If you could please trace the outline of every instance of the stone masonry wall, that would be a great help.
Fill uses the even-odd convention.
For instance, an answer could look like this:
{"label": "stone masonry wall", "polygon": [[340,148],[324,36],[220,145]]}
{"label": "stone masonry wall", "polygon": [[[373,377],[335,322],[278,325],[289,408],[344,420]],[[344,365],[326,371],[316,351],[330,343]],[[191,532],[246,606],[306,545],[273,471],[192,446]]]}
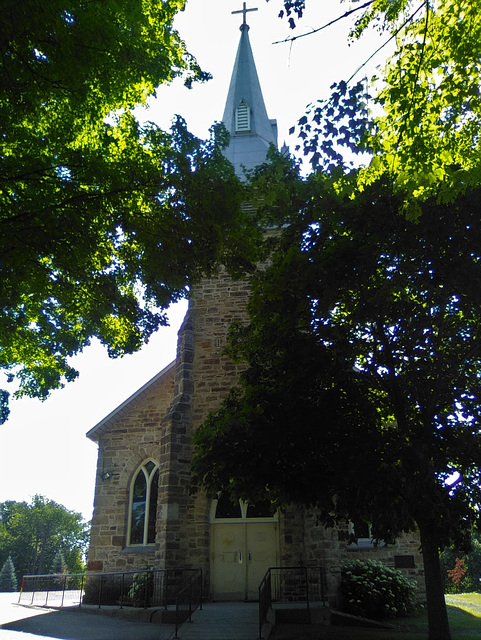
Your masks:
{"label": "stone masonry wall", "polygon": [[282,566],[296,566],[300,565],[310,567],[321,566],[325,573],[326,599],[335,607],[338,603],[338,592],[341,565],[354,559],[382,561],[387,567],[399,569],[405,576],[415,580],[418,586],[418,600],[423,601],[425,597],[424,575],[419,536],[416,532],[399,537],[392,546],[382,544],[363,547],[348,543],[348,526],[328,529],[318,523],[316,511],[298,507],[291,507],[282,516],[280,534],[281,562]]}
{"label": "stone masonry wall", "polygon": [[[222,352],[227,343],[228,328],[233,321],[247,321],[247,305],[249,294],[248,281],[233,282],[223,271],[216,276],[205,281],[195,289],[184,324],[180,332],[174,400],[171,410],[171,454],[169,458],[170,490],[165,513],[169,518],[161,517],[160,526],[167,528],[164,537],[165,550],[160,554],[167,567],[187,566],[203,568],[207,589],[209,584],[210,558],[210,501],[203,495],[190,496],[188,490],[188,463],[191,453],[190,439],[193,432],[205,419],[210,412],[218,409],[222,401],[237,382],[242,367],[231,362]],[[424,587],[418,536],[407,536],[388,547],[377,547],[362,549],[347,545],[345,536],[336,529],[326,529],[317,523],[317,514],[302,507],[293,507],[284,510],[280,518],[280,561],[282,566],[322,566],[325,571],[327,596],[331,602],[336,603],[341,564],[355,557],[380,559],[391,567],[395,566],[395,557],[412,556],[414,566],[402,571],[418,580],[421,593]]]}
{"label": "stone masonry wall", "polygon": [[227,342],[228,327],[235,320],[245,321],[247,317],[246,308],[250,288],[246,281],[233,282],[224,271],[220,271],[217,275],[205,280],[195,287],[187,315],[179,334],[179,347],[177,359],[177,374],[174,393],[175,397],[170,413],[171,423],[169,466],[169,490],[166,500],[172,517],[168,521],[162,520],[160,526],[165,528],[165,547],[161,553],[168,567],[195,567],[202,568],[207,588],[209,583],[210,559],[210,502],[204,494],[189,495],[189,462],[192,452],[191,441],[192,433],[204,420],[210,411],[215,411],[238,380],[239,368],[221,353]]}
{"label": "stone masonry wall", "polygon": [[[179,334],[176,362],[156,381],[101,426],[96,433],[99,444],[98,468],[88,568],[92,571],[117,571],[142,569],[147,565],[161,568],[202,567],[206,590],[209,586],[210,558],[210,501],[201,492],[192,497],[189,492],[189,463],[192,452],[191,435],[211,412],[216,410],[238,380],[241,368],[221,353],[227,343],[228,328],[233,321],[247,321],[248,281],[232,281],[223,270],[206,280],[196,287]],[[324,567],[326,575],[327,598],[335,605],[341,564],[355,557],[380,559],[392,568],[400,563],[408,565],[401,571],[419,581],[421,595],[424,587],[418,536],[408,535],[388,547],[359,548],[347,544],[346,531],[326,528],[318,524],[315,511],[292,506],[280,514],[280,563],[284,566]],[[160,467],[156,546],[126,548],[129,494],[132,477],[142,462],[151,457]],[[100,475],[106,469],[115,475],[102,482]]]}
{"label": "stone masonry wall", "polygon": [[250,291],[249,281],[234,281],[222,270],[218,275],[207,280],[195,289],[195,294],[191,302],[191,312],[194,324],[195,355],[193,365],[193,371],[195,392],[192,410],[192,426],[194,430],[203,422],[210,412],[218,409],[222,401],[237,382],[241,368],[221,353],[226,346],[228,329],[232,322],[237,321],[246,322],[248,317],[246,309]]}
{"label": "stone masonry wall", "polygon": [[[156,559],[156,550],[154,546],[142,548],[126,548],[126,542],[130,483],[135,472],[144,461],[151,459],[160,465],[161,459],[160,443],[165,432],[164,418],[173,396],[175,367],[172,367],[159,379],[107,422],[99,428],[98,439],[99,450],[91,536],[88,560],[88,570],[105,572],[134,570],[143,567],[147,564],[161,568]],[[113,474],[109,479],[102,480],[101,475],[105,470]]]}

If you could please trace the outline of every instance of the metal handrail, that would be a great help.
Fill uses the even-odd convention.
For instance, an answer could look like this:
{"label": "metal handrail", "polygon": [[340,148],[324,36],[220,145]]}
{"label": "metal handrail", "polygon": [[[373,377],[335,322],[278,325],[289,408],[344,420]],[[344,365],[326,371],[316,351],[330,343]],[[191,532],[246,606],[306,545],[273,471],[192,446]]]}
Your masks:
{"label": "metal handrail", "polygon": [[[307,611],[310,611],[310,606],[312,590],[310,587],[310,577],[313,583],[318,583],[318,594],[321,601],[325,602],[325,580],[324,571],[322,567],[291,566],[293,567],[270,567],[266,573],[258,588],[259,594],[259,638],[262,638],[262,628],[267,619],[268,613],[272,606],[274,600],[281,602],[305,602]],[[273,575],[276,572],[283,576],[280,580],[279,584],[274,585],[274,595],[273,592]],[[291,579],[291,584],[281,589],[280,583],[283,581],[287,583],[290,573]],[[304,578],[300,582],[292,578],[295,574],[299,574]]]}
{"label": "metal handrail", "polygon": [[[189,622],[192,622],[192,615],[195,611],[198,608],[202,609],[202,570],[198,570],[197,574],[191,577],[188,583],[183,588],[179,589],[176,598],[175,634],[174,637],[178,639],[178,631],[187,618]],[[183,611],[182,605],[187,603],[188,616],[183,616],[181,612]]]}

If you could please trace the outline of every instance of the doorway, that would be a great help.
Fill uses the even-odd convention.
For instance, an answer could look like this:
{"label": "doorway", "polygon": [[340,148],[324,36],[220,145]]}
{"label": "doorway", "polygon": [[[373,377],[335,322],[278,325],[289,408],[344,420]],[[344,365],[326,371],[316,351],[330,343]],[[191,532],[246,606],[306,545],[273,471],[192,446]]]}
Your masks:
{"label": "doorway", "polygon": [[213,501],[211,515],[211,588],[213,600],[258,600],[258,588],[268,568],[278,565],[278,514],[273,512],[271,505],[267,502],[255,505],[249,505],[242,501],[234,504],[225,495]]}

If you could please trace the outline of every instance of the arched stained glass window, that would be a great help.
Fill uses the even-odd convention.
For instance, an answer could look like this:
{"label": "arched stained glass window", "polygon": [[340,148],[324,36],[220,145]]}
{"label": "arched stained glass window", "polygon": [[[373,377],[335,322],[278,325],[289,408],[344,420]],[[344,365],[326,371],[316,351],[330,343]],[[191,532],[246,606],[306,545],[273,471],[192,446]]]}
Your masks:
{"label": "arched stained glass window", "polygon": [[129,526],[128,545],[143,545],[154,544],[155,540],[156,527],[157,502],[159,479],[159,471],[158,466],[151,460],[142,465],[138,470],[132,481],[130,493],[130,503]]}

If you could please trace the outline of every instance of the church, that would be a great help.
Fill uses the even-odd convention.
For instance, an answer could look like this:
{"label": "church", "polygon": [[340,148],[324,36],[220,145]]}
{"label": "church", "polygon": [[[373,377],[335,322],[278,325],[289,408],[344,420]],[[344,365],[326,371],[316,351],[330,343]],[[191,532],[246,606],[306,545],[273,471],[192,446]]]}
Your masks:
{"label": "church", "polygon": [[[346,523],[345,527],[328,529],[317,524],[315,512],[294,505],[280,513],[273,513],[269,504],[234,504],[222,498],[211,500],[201,493],[189,495],[189,465],[192,452],[191,436],[211,412],[216,410],[238,379],[239,369],[221,353],[226,344],[228,327],[232,321],[245,320],[249,286],[246,281],[233,281],[220,269],[216,276],[206,279],[193,288],[188,309],[178,335],[176,359],[90,430],[87,436],[99,446],[93,517],[87,571],[105,573],[152,569],[202,568],[206,598],[216,600],[257,600],[258,586],[269,567],[323,567],[326,593],[331,604],[335,604],[341,564],[355,558],[380,560],[418,581],[420,592],[424,590],[422,562],[417,534],[408,534],[391,545],[374,545],[367,523]],[[225,106],[223,121],[230,134],[230,143],[225,152],[239,174],[262,163],[271,144],[277,146],[277,122],[268,117],[250,43],[245,4],[240,38]],[[354,535],[358,543],[349,543]]]}

